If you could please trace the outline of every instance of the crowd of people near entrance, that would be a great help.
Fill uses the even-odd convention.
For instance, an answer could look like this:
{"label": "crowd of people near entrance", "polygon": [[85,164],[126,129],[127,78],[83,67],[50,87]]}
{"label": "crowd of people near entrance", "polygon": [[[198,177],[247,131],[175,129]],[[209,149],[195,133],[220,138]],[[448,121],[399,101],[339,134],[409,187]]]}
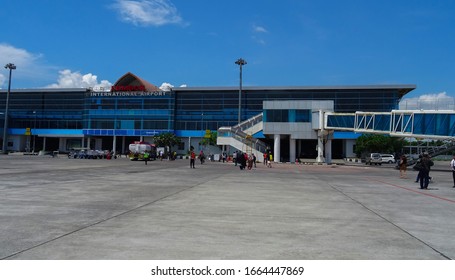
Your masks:
{"label": "crowd of people near entrance", "polygon": [[[222,153],[218,159],[218,161],[225,163],[226,162],[233,162],[234,166],[238,166],[242,170],[252,170],[253,168],[257,168],[257,164],[258,160],[254,153],[247,153],[239,150],[234,152],[231,157],[225,152]],[[205,153],[201,150],[197,156],[196,151],[192,150],[189,157],[190,159],[190,168],[195,168],[196,159],[199,159],[201,165],[205,163],[206,157]],[[263,162],[267,167],[272,168],[273,156],[271,152],[267,152],[263,154]],[[215,161],[215,156],[209,153],[208,160]]]}
{"label": "crowd of people near entrance", "polygon": [[247,154],[249,153],[244,153],[241,151],[237,151],[233,153],[233,158],[234,164],[235,166],[239,166],[240,170],[251,170],[253,167],[256,168],[256,165],[257,159],[254,153]]}

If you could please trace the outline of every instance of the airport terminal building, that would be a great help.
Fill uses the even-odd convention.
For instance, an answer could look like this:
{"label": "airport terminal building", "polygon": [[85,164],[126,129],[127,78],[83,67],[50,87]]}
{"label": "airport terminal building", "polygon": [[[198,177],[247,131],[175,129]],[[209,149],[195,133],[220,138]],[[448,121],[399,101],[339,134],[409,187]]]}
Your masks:
{"label": "airport terminal building", "polygon": [[[66,152],[76,148],[82,148],[102,150],[113,150],[119,153],[125,153],[133,141],[152,141],[152,136],[165,132],[172,132],[182,139],[182,144],[172,149],[181,154],[186,154],[191,145],[197,150],[203,149],[199,143],[208,130],[215,131],[222,127],[232,127],[238,124],[239,108],[239,87],[188,87],[174,88],[164,91],[132,73],[126,73],[107,91],[96,91],[90,88],[52,89],[12,89],[9,97],[7,135],[7,146],[9,151],[55,151]],[[296,157],[315,158],[317,141],[312,133],[293,133],[293,125],[286,126],[280,125],[281,131],[277,134],[269,131],[273,124],[298,124],[311,123],[315,111],[323,109],[341,113],[352,113],[358,111],[385,112],[397,109],[399,102],[405,94],[415,89],[415,85],[373,85],[369,86],[317,86],[243,87],[241,92],[240,119],[244,121],[262,114],[263,130],[255,132],[252,136],[265,142],[273,150],[280,149],[280,160],[289,161]],[[335,131],[331,140],[331,151],[334,158],[351,157],[357,135],[353,133]],[[7,90],[0,90],[0,130],[3,136]],[[224,150],[231,154],[237,148],[222,146],[213,149]],[[289,134],[282,129],[290,129]],[[323,104],[324,108],[319,108]]]}

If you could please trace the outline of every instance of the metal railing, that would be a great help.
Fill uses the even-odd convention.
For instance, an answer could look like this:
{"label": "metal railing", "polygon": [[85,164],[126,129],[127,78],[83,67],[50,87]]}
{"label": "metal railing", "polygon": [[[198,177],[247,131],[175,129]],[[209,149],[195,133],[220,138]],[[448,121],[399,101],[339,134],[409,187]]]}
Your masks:
{"label": "metal railing", "polygon": [[428,142],[422,142],[418,145],[416,146],[410,146],[404,148],[408,148],[411,150],[415,150],[416,155],[417,154],[421,154],[425,152],[429,154],[432,157],[436,157],[436,156],[444,154],[453,150],[455,150],[455,138],[451,137],[452,138],[447,138],[441,142],[445,143],[437,146],[431,145],[430,146]]}
{"label": "metal railing", "polygon": [[249,129],[263,121],[263,112],[257,115],[236,125],[232,127],[220,127],[218,130],[218,137],[231,137],[235,139],[245,145],[263,153],[267,151],[267,144],[260,140],[244,132],[244,131]]}
{"label": "metal railing", "polygon": [[263,120],[263,113],[261,113],[236,125],[232,127],[234,130],[243,132],[249,129],[262,122]]}

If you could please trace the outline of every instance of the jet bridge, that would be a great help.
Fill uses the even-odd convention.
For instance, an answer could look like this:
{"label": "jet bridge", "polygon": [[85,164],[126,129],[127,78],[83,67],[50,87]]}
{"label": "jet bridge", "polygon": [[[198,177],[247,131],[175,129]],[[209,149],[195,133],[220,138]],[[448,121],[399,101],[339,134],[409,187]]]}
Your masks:
{"label": "jet bridge", "polygon": [[361,133],[367,133],[388,134],[392,136],[401,137],[427,138],[438,139],[446,139],[449,137],[455,137],[455,111],[451,110],[393,110],[390,112],[367,112],[343,113],[325,112],[324,125],[324,130],[351,131]]}

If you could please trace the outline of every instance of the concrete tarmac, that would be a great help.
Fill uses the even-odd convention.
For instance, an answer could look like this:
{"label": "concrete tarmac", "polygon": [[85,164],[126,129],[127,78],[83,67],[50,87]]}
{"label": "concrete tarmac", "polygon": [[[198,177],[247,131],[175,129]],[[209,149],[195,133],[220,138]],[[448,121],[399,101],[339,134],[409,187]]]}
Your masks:
{"label": "concrete tarmac", "polygon": [[198,161],[195,169],[189,169],[189,160],[142,162],[132,162],[125,158],[110,160],[99,160],[0,155],[0,259],[53,260],[199,260],[207,259],[222,260],[282,259],[311,260],[440,260],[455,258],[455,194],[451,172],[442,172],[448,168],[449,162],[438,163],[431,173],[433,180],[429,190],[420,190],[415,182],[415,172],[408,171],[408,179],[401,179],[398,171],[389,166],[341,165],[313,165],[275,164],[269,169],[259,162],[254,170],[242,171],[231,163],[208,162],[202,166]]}

